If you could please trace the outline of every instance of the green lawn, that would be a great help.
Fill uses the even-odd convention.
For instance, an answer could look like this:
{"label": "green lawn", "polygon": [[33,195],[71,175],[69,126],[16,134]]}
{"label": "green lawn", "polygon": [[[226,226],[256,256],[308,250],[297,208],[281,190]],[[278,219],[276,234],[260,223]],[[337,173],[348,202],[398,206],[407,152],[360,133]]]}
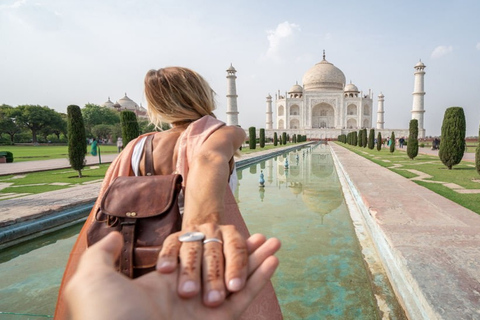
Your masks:
{"label": "green lawn", "polygon": [[375,149],[371,150],[367,148],[354,147],[341,143],[336,143],[390,170],[407,178],[413,178],[419,175],[407,170],[415,170],[432,176],[420,181],[413,180],[418,184],[427,188],[479,214],[480,214],[480,193],[468,194],[461,194],[439,183],[432,183],[428,181],[435,181],[447,183],[454,183],[466,189],[480,189],[480,176],[477,172],[473,162],[463,161],[449,170],[444,166],[437,156],[423,155],[419,155],[413,160],[409,159],[406,152],[397,150],[393,153],[389,152],[388,148],[382,148],[381,152]]}
{"label": "green lawn", "polygon": [[[0,151],[9,151],[13,153],[14,158],[14,162],[30,161],[37,160],[43,160],[63,158],[68,158],[68,146],[56,146],[40,145],[38,146],[0,146]],[[100,145],[100,149],[102,154],[106,154],[117,153],[117,147],[113,145]],[[87,147],[88,152],[90,152],[90,146]],[[86,155],[90,155],[89,153]]]}
{"label": "green lawn", "polygon": [[72,169],[62,169],[39,172],[17,175],[0,176],[0,184],[9,183],[9,186],[0,190],[0,199],[7,194],[13,194],[11,193],[22,194],[26,193],[31,194],[36,194],[50,191],[63,189],[93,181],[100,181],[103,179],[109,164],[86,166],[82,172],[83,178],[78,178],[78,172]]}

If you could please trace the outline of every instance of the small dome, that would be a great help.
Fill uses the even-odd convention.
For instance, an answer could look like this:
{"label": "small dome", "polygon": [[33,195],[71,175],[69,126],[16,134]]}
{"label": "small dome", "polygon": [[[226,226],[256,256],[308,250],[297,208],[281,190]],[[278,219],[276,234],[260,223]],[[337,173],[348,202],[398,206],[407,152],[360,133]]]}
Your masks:
{"label": "small dome", "polygon": [[292,86],[290,90],[289,89],[288,93],[303,93],[303,89],[302,86],[298,85],[298,83],[296,83],[296,84]]}
{"label": "small dome", "polygon": [[230,72],[236,72],[236,70],[231,63],[230,67],[225,71]]}
{"label": "small dome", "polygon": [[117,105],[118,103],[120,105],[122,109],[133,110],[138,110],[139,107],[137,103],[136,103],[128,97],[126,93],[125,92],[125,96],[117,101]]}
{"label": "small dome", "polygon": [[303,85],[305,91],[316,90],[343,90],[345,83],[345,76],[343,72],[325,59],[318,63],[305,73],[303,77]]}
{"label": "small dome", "polygon": [[425,68],[425,64],[420,60],[415,66],[415,68],[420,67]]}
{"label": "small dome", "polygon": [[114,108],[114,103],[110,100],[110,96],[106,102],[102,104],[103,107]]}
{"label": "small dome", "polygon": [[378,98],[384,98],[383,92],[382,94],[381,92],[378,96]]}
{"label": "small dome", "polygon": [[344,89],[344,92],[351,92],[358,93],[359,91],[358,89],[354,84],[350,83],[346,85]]}

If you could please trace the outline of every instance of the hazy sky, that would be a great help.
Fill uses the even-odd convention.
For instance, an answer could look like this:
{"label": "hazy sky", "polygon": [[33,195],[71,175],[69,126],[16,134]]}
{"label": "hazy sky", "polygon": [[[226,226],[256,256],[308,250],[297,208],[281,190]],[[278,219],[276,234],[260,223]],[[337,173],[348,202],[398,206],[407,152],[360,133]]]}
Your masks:
{"label": "hazy sky", "polygon": [[41,104],[65,113],[68,104],[103,103],[110,97],[113,102],[123,97],[125,92],[136,102],[146,105],[143,93],[143,78],[148,69],[176,65],[190,67],[204,76],[217,93],[217,117],[226,121],[226,70],[232,62],[237,71],[237,86],[240,125],[265,127],[266,95],[287,91],[297,81],[301,84],[303,74],[322,58],[322,49],[326,50],[326,59],[343,71],[348,82],[352,81],[361,90],[374,92],[374,124],[376,120],[377,96],[381,91],[385,96],[385,128],[407,128],[411,115],[414,65],[421,59],[426,64],[425,87],[425,127],[428,135],[439,135],[445,109],[450,106],[463,106],[467,119],[467,135],[477,135],[480,117],[479,107],[480,81],[480,0],[386,1],[265,1],[233,0],[227,1],[101,0],[0,0],[0,102],[14,106],[22,104]]}

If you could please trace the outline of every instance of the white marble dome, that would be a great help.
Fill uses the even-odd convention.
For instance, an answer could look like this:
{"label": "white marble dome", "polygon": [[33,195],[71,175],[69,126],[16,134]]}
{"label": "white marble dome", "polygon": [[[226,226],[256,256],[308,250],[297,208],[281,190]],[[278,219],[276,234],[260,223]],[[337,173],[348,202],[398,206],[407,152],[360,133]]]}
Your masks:
{"label": "white marble dome", "polygon": [[359,91],[358,89],[354,84],[350,83],[346,85],[344,89],[344,92],[353,92],[358,93]]}
{"label": "white marble dome", "polygon": [[425,64],[420,60],[415,66],[416,67],[418,67],[425,68]]}
{"label": "white marble dome", "polygon": [[127,94],[125,94],[125,96],[117,101],[117,105],[118,103],[120,105],[122,109],[131,110],[135,110],[139,109],[139,107],[137,103],[136,103],[127,96]]}
{"label": "white marble dome", "polygon": [[114,104],[110,99],[110,97],[108,97],[108,100],[104,103],[102,105],[103,107],[114,108]]}
{"label": "white marble dome", "polygon": [[324,59],[318,63],[305,73],[303,77],[303,86],[305,91],[313,91],[320,90],[318,91],[331,90],[343,90],[346,82],[344,73],[339,69]]}
{"label": "white marble dome", "polygon": [[290,90],[289,89],[288,93],[302,93],[303,91],[303,90],[302,86],[298,85],[298,83],[296,83],[296,84],[292,86]]}

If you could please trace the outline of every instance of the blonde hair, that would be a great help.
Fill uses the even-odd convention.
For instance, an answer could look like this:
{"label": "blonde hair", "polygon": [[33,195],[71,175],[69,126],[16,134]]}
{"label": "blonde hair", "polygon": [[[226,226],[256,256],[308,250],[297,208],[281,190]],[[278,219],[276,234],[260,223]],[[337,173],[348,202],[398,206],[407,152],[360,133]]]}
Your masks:
{"label": "blonde hair", "polygon": [[157,70],[152,70],[148,71],[145,77],[145,94],[148,106],[147,111],[150,121],[159,128],[163,122],[170,123],[177,123],[192,122],[206,115],[210,115],[214,116],[212,112],[215,108],[214,93],[208,83],[196,72],[187,68],[179,67],[168,67]]}

